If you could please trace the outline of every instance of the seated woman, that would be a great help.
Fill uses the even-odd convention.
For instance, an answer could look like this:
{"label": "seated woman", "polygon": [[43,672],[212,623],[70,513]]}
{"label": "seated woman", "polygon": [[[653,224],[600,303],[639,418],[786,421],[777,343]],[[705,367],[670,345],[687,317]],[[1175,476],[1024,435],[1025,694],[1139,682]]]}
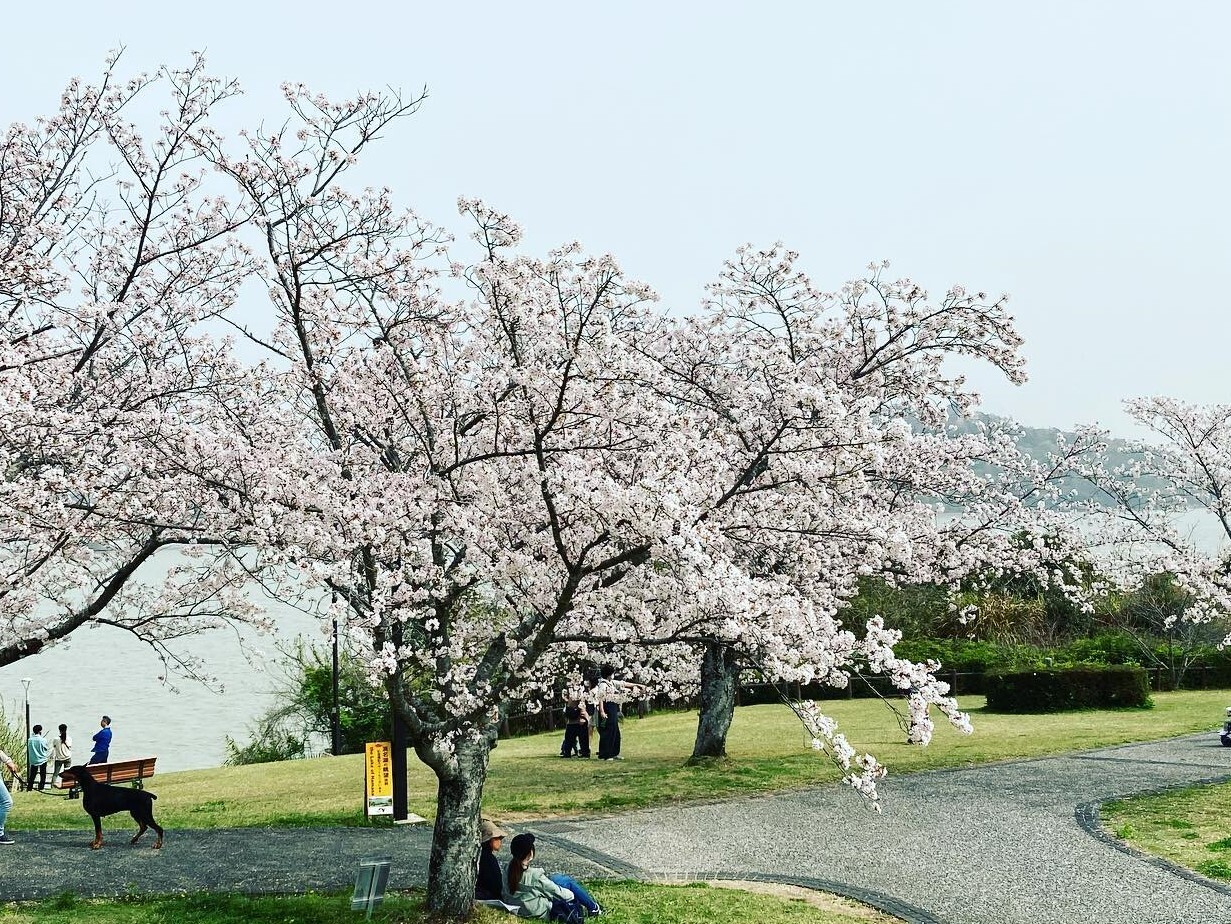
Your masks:
{"label": "seated woman", "polygon": [[506,871],[503,902],[517,906],[519,916],[557,921],[577,921],[602,914],[602,909],[589,893],[571,877],[561,874],[547,875],[543,868],[529,866],[533,859],[535,838],[533,834],[523,833],[515,836],[510,843],[512,857]]}
{"label": "seated woman", "polygon": [[500,849],[506,833],[485,817],[481,820],[480,835],[480,845],[475,891],[476,899],[481,901],[502,899],[502,873],[496,854]]}

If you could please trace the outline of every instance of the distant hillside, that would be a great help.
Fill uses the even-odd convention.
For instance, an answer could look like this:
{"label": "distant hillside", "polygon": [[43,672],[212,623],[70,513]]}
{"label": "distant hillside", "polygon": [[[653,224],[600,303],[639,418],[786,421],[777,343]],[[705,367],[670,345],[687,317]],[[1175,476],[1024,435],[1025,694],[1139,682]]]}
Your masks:
{"label": "distant hillside", "polygon": [[[1026,427],[1016,423],[1010,418],[977,412],[973,419],[954,418],[953,423],[960,434],[974,432],[982,425],[1008,425],[1017,428],[1017,444],[1028,456],[1041,461],[1056,453],[1061,436],[1070,446],[1076,438],[1075,433],[1054,428],[1042,428]],[[1109,498],[1082,478],[1066,478],[1061,482],[1062,490],[1076,492],[1071,497],[1076,500],[1093,500],[1104,502]],[[1128,441],[1112,438],[1107,440],[1107,459],[1110,469],[1127,464],[1134,458]]]}

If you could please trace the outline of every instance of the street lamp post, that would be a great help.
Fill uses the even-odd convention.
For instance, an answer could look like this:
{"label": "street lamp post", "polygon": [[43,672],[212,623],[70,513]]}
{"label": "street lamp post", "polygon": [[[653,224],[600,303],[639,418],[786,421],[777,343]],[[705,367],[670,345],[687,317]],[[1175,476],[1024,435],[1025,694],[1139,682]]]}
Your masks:
{"label": "street lamp post", "polygon": [[341,752],[341,740],[339,694],[339,627],[336,608],[337,596],[336,591],[331,594],[331,608],[333,612],[332,627],[332,680],[330,717],[331,733],[331,752],[333,756],[338,756]]}
{"label": "street lamp post", "polygon": [[[24,688],[25,737],[27,760],[27,769],[28,777],[30,774],[28,755],[29,751],[29,741],[31,734],[31,727],[29,693],[30,687],[33,678],[21,678],[21,682]],[[29,789],[31,780],[28,779],[26,785]]]}
{"label": "street lamp post", "polygon": [[331,749],[333,756],[341,754],[341,740],[339,690],[339,656],[338,623],[336,614],[333,619],[332,660],[331,723]]}

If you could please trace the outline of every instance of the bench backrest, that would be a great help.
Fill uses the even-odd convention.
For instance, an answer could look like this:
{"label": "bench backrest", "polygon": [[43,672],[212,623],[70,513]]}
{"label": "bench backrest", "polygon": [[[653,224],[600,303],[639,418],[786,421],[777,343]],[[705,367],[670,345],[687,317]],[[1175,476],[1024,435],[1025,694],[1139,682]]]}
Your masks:
{"label": "bench backrest", "polygon": [[[101,764],[88,765],[87,769],[93,779],[102,783],[125,782],[142,779],[153,775],[155,771],[156,756]],[[75,776],[65,770],[58,785],[62,788],[66,786],[72,787],[76,785]]]}

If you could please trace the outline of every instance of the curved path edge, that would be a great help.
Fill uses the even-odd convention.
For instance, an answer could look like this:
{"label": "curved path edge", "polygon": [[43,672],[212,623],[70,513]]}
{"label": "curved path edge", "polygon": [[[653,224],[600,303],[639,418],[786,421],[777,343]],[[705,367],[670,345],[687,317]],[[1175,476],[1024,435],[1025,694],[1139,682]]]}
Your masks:
{"label": "curved path edge", "polygon": [[1161,795],[1182,789],[1220,784],[1231,781],[1231,774],[1223,774],[1182,783],[1150,788],[1112,798],[1084,802],[1077,805],[1074,812],[1076,822],[1089,836],[1134,858],[1167,872],[1225,895],[1231,896],[1231,885],[1208,878],[1193,870],[1156,855],[1138,849],[1109,833],[1102,822],[1101,809],[1108,802],[1155,795]]}
{"label": "curved path edge", "polygon": [[767,882],[793,886],[828,893],[859,902],[901,919],[909,924],[946,924],[927,912],[888,895],[835,881],[810,877],[717,870],[677,872],[647,870],[594,849],[531,826],[526,829],[535,834],[536,838],[547,841],[557,848],[588,860],[596,865],[626,878],[648,883],[668,881],[675,882],[700,882],[714,880],[725,880]]}

